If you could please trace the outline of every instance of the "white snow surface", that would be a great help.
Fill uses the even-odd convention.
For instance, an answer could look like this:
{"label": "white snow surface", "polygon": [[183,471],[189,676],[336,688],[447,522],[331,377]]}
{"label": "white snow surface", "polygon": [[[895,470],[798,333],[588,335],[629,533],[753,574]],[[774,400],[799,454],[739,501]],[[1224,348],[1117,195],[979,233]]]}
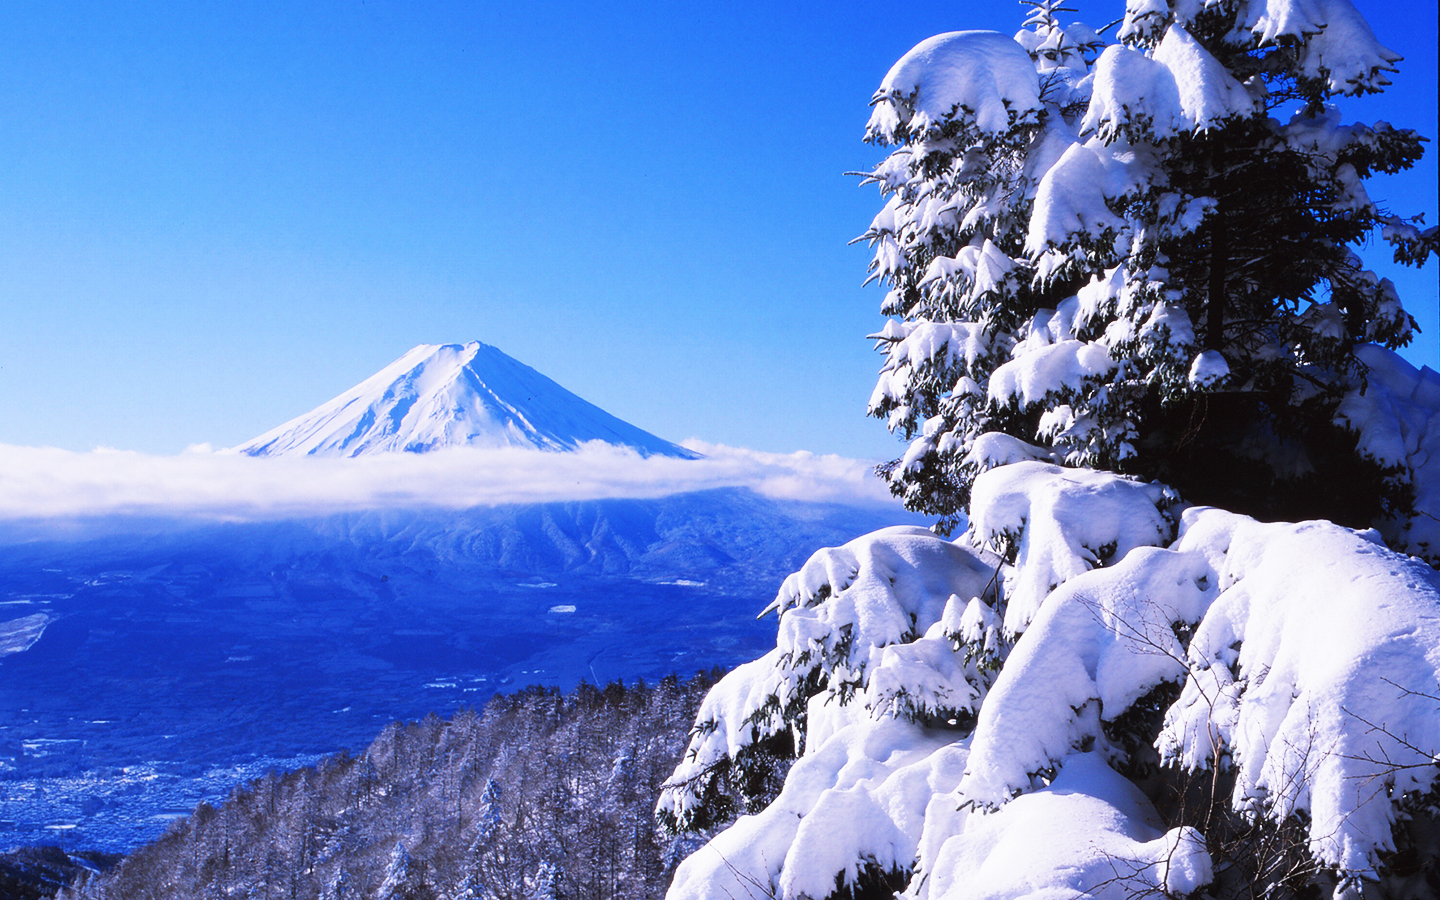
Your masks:
{"label": "white snow surface", "polygon": [[1222,510],[1189,507],[1181,513],[1168,488],[1027,459],[981,473],[972,496],[970,538],[1011,551],[1013,564],[1002,565],[999,596],[983,579],[992,562],[918,530],[890,529],[817,554],[787,582],[774,607],[783,614],[776,651],[722,679],[703,705],[691,751],[668,785],[661,809],[698,799],[703,767],[737,755],[760,735],[795,727],[804,750],[776,803],[719,834],[683,868],[671,896],[688,900],[745,896],[824,897],[868,865],[909,875],[905,897],[921,899],[1112,896],[1194,892],[1212,878],[1202,836],[1189,827],[1165,830],[1149,800],[1109,766],[1128,752],[1102,729],[1163,683],[1182,688],[1155,742],[1165,759],[1189,769],[1234,766],[1232,804],[1238,810],[1300,825],[1313,855],[1345,884],[1375,877],[1403,797],[1433,787],[1440,739],[1440,574],[1380,544],[1378,535],[1320,522],[1263,524]]}
{"label": "white snow surface", "polygon": [[1035,199],[1035,207],[1028,226],[1025,250],[1035,258],[1077,237],[1097,240],[1109,233],[1119,233],[1125,226],[1124,221],[1111,210],[1107,202],[1124,196],[1142,186],[1147,158],[1123,147],[1108,148],[1099,138],[1085,143],[1072,143],[1040,179]]}
{"label": "white snow surface", "polygon": [[1031,774],[1060,764],[1075,748],[1105,744],[1100,722],[1115,719],[1152,689],[1165,682],[1178,682],[1186,676],[1185,652],[1172,627],[1197,623],[1215,596],[1212,572],[1203,556],[1143,546],[1132,551],[1112,567],[1090,571],[1065,583],[1047,597],[1023,639],[1017,642],[979,714],[968,769],[962,787],[967,799],[994,808],[1031,785]]}
{"label": "white snow surface", "polygon": [[1158,744],[1163,754],[1189,767],[1209,767],[1215,752],[1228,752],[1238,774],[1233,800],[1237,807],[1257,809],[1276,819],[1306,812],[1310,850],[1323,862],[1350,872],[1373,876],[1378,851],[1394,849],[1390,829],[1397,815],[1393,803],[1410,791],[1427,791],[1435,780],[1440,731],[1440,575],[1424,563],[1388,550],[1374,532],[1357,532],[1326,522],[1264,524],[1220,510],[1197,508],[1184,513],[1178,551],[1207,558],[1220,589],[1187,648],[1190,673],[1181,697],[1169,711]]}
{"label": "white snow surface", "polygon": [[781,614],[777,647],[794,659],[810,656],[826,660],[826,666],[864,666],[871,649],[916,639],[941,618],[950,598],[957,595],[966,600],[984,593],[998,562],[988,554],[938,537],[925,528],[900,526],[866,535],[841,547],[818,550],[799,571],[786,578],[768,610]]}
{"label": "white snow surface", "polygon": [[985,432],[975,439],[966,458],[966,464],[980,471],[1024,461],[1053,461],[1051,451],[1046,448],[1030,444],[1012,436],[998,432]]}
{"label": "white snow surface", "polygon": [[1120,44],[1108,47],[1095,64],[1093,95],[1080,129],[1084,133],[1096,132],[1107,142],[1117,138],[1146,136],[1163,139],[1179,133],[1208,130],[1236,117],[1255,113],[1255,98],[1181,26],[1171,26],[1152,55]]}
{"label": "white snow surface", "polygon": [[400,451],[418,453],[459,446],[490,448],[516,447],[569,452],[586,442],[598,441],[635,450],[643,456],[657,455],[693,459],[698,455],[616,418],[492,346],[475,341],[464,345],[419,345],[376,374],[321,406],[233,449],[250,456],[286,456],[297,455],[351,457]]}
{"label": "white snow surface", "polygon": [[[1330,90],[1348,95],[1379,89],[1388,83],[1384,73],[1392,71],[1400,56],[1379,43],[1369,25],[1350,0],[1241,0],[1237,5],[1237,29],[1250,31],[1261,47],[1296,41],[1301,48],[1300,69],[1306,76],[1324,80]],[[1160,0],[1127,0],[1125,22],[1119,33],[1123,39],[1136,36],[1153,37],[1174,12],[1175,27],[1184,27],[1211,5],[1194,0],[1179,0],[1173,4]]]}
{"label": "white snow surface", "polygon": [[1041,461],[1023,461],[984,472],[973,485],[969,535],[978,545],[1002,549],[1008,544],[1014,547],[1015,565],[1005,576],[1005,626],[1011,633],[1023,632],[1053,589],[1108,560],[1118,560],[1137,547],[1165,545],[1174,533],[1174,523],[1165,510],[1178,500],[1169,488],[1085,469],[1067,468]]}
{"label": "white snow surface", "polygon": [[1087,379],[1102,378],[1115,371],[1118,364],[1110,355],[1107,348],[1100,343],[1075,340],[1064,340],[1024,353],[996,368],[990,377],[988,392],[991,400],[1002,405],[1014,400],[1026,409],[1047,399],[1077,392]]}
{"label": "white snow surface", "polygon": [[1205,350],[1196,355],[1188,371],[1187,380],[1193,387],[1202,388],[1214,385],[1230,375],[1230,367],[1222,354],[1214,350]]}
{"label": "white snow surface", "polygon": [[1020,797],[994,814],[966,816],[963,830],[946,840],[933,863],[924,867],[930,875],[924,885],[913,885],[904,896],[922,900],[1011,900],[1015,898],[1130,900],[1136,896],[1185,895],[1211,881],[1211,863],[1201,834],[1189,827],[1163,832],[1153,808],[1136,787],[1109,767],[1098,753],[1079,753],[1068,757],[1052,785]]}
{"label": "white snow surface", "polygon": [[1255,97],[1182,27],[1177,24],[1170,27],[1154,53],[1154,59],[1170,72],[1176,85],[1182,119],[1194,130],[1203,131],[1218,126],[1231,119],[1252,115],[1259,109]]}
{"label": "white snow surface", "polygon": [[1141,51],[1122,45],[1114,45],[1107,48],[1096,62],[1092,96],[1081,128],[1087,132],[1097,132],[1106,140],[1131,132],[1166,137],[1185,127],[1175,76],[1162,64]]}
{"label": "white snow surface", "polygon": [[961,119],[982,132],[998,134],[1009,130],[1013,116],[1021,120],[1035,117],[1041,109],[1038,74],[1028,52],[1010,36],[990,31],[959,31],[934,36],[915,46],[890,69],[871,103],[876,107],[867,126],[867,134],[886,143],[894,143],[902,131],[923,135],[951,119]]}
{"label": "white snow surface", "polygon": [[1400,56],[1379,43],[1369,25],[1350,0],[1250,0],[1242,7],[1241,22],[1255,33],[1263,43],[1275,43],[1284,38],[1308,38],[1303,44],[1302,69],[1308,76],[1325,79],[1330,89],[1351,95],[1367,89],[1377,89],[1389,83],[1382,73],[1392,71]]}
{"label": "white snow surface", "polygon": [[54,620],[47,613],[37,613],[0,622],[0,657],[11,654],[24,652],[32,647],[42,636],[47,626]]}
{"label": "white snow surface", "polygon": [[1425,366],[1418,370],[1397,354],[1377,345],[1369,344],[1356,347],[1356,354],[1367,368],[1367,385],[1348,394],[1339,406],[1337,420],[1359,433],[1359,451],[1403,474],[1415,488],[1415,515],[1407,522],[1394,523],[1394,534],[1387,534],[1393,544],[1432,561],[1440,560],[1440,374]]}
{"label": "white snow surface", "polygon": [[862,865],[870,864],[885,870],[909,868],[915,856],[930,796],[951,791],[964,768],[965,748],[950,732],[929,730],[907,722],[887,719],[851,724],[793,765],[781,794],[760,814],[744,817],[684,861],[677,870],[667,897],[671,900],[770,898],[822,900],[834,891],[838,874],[852,883]]}

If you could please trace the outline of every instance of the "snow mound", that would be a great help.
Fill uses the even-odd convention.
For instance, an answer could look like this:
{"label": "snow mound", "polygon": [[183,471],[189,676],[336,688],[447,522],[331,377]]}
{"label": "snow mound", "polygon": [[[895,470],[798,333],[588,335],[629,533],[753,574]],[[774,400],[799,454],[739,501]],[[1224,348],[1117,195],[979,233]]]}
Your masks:
{"label": "snow mound", "polygon": [[1440,742],[1440,574],[1381,545],[1377,535],[1321,522],[1267,524],[1210,507],[1185,509],[1175,538],[1177,504],[1167,488],[1098,472],[1022,460],[984,472],[975,481],[970,538],[1004,549],[1010,562],[1000,566],[919,530],[889,529],[819,553],[786,582],[773,608],[782,614],[776,651],[723,679],[703,705],[689,754],[667,786],[661,810],[703,803],[705,766],[736,758],[761,734],[792,730],[804,750],[775,803],[718,835],[682,868],[671,897],[692,900],[738,896],[820,899],[861,878],[887,875],[913,899],[1187,895],[1212,880],[1204,836],[1184,824],[1183,800],[1156,806],[1120,773],[1151,742],[1173,777],[1217,766],[1226,771],[1218,801],[1249,820],[1290,823],[1344,892],[1378,877],[1414,800],[1435,788]]}
{"label": "snow mound", "polygon": [[892,67],[871,101],[875,109],[867,126],[867,136],[882,143],[895,143],[902,134],[923,135],[949,120],[959,120],[983,133],[998,134],[1008,131],[1014,121],[1034,119],[1041,110],[1039,77],[1029,53],[1010,36],[988,31],[961,31],[938,35],[919,43]]}
{"label": "snow mound", "polygon": [[1212,881],[1211,864],[1202,835],[1191,827],[1176,828],[1164,833],[1152,806],[1138,789],[1108,766],[1098,753],[1070,755],[1050,786],[1014,800],[997,814],[968,816],[963,831],[946,841],[930,866],[928,884],[905,895],[920,900],[1010,900],[1016,898],[1127,900],[1138,896],[1185,895]]}
{"label": "snow mound", "polygon": [[1395,849],[1391,834],[1398,802],[1409,792],[1425,792],[1434,784],[1440,738],[1440,576],[1422,562],[1389,551],[1373,532],[1360,533],[1325,522],[1263,524],[1212,508],[1186,511],[1177,548],[1213,559],[1220,592],[1196,630],[1188,648],[1189,675],[1181,697],[1169,711],[1158,743],[1163,755],[1191,768],[1209,768],[1226,754],[1238,772],[1233,798],[1236,807],[1260,811],[1277,820],[1304,813],[1311,852],[1328,866],[1373,877],[1379,852]]}
{"label": "snow mound", "polygon": [[1138,546],[1163,546],[1173,537],[1175,524],[1167,510],[1179,500],[1169,488],[1084,469],[1067,468],[1040,461],[1024,461],[990,470],[978,476],[973,487],[969,536],[979,545],[990,547],[1015,560],[1005,579],[1005,626],[1011,633],[1023,632],[1053,589],[1093,568],[1120,559]]}
{"label": "snow mound", "polygon": [[417,453],[458,446],[490,448],[516,447],[568,452],[591,440],[630,448],[642,454],[694,459],[698,455],[616,418],[492,346],[473,341],[463,345],[420,345],[361,383],[315,409],[233,449],[251,456],[302,455],[348,457],[400,451]]}
{"label": "snow mound", "polygon": [[[872,867],[883,872],[908,869],[914,861],[930,797],[952,790],[964,768],[965,747],[953,742],[953,733],[925,729],[911,723],[891,719],[850,725],[793,765],[781,794],[758,815],[744,817],[684,861],[677,870],[667,897],[671,900],[778,898],[785,900],[822,900],[834,892],[838,879],[853,886],[863,868]],[[850,827],[836,828],[837,821]]]}
{"label": "snow mound", "polygon": [[1367,367],[1367,384],[1346,395],[1337,412],[1337,420],[1359,433],[1358,450],[1399,474],[1415,487],[1414,515],[1408,522],[1394,523],[1396,533],[1389,535],[1391,543],[1434,562],[1440,561],[1440,375],[1426,366],[1418,370],[1397,354],[1376,344],[1357,346],[1356,355]]}

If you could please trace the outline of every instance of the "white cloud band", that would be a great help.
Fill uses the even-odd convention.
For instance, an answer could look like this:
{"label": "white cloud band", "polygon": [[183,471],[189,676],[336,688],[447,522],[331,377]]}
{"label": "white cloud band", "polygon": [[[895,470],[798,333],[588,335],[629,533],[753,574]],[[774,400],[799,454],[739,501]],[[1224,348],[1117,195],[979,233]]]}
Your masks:
{"label": "white cloud band", "polygon": [[368,509],[429,507],[456,508],[612,498],[649,498],[722,487],[747,487],[772,498],[871,505],[895,505],[881,481],[872,474],[872,463],[830,455],[765,453],[691,441],[686,446],[706,455],[704,459],[643,458],[631,451],[600,443],[585,444],[577,453],[559,453],[520,449],[450,449],[424,454],[383,454],[354,459],[298,458],[256,458],[199,448],[172,457],[108,450],[79,453],[56,449],[0,445],[0,520],[66,519],[123,515],[251,520],[296,517]]}

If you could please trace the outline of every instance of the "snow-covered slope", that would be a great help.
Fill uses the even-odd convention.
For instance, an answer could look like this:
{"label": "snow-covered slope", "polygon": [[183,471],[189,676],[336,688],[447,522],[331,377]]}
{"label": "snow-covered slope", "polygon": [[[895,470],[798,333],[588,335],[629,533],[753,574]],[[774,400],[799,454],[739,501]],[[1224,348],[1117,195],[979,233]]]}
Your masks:
{"label": "snow-covered slope", "polygon": [[486,447],[526,447],[558,451],[574,450],[582,442],[599,441],[632,448],[641,454],[696,458],[696,454],[616,418],[492,346],[473,341],[467,344],[419,345],[381,371],[319,407],[234,449],[251,456],[306,455],[351,457],[381,452],[422,452],[459,445]]}
{"label": "snow-covered slope", "polygon": [[[771,746],[793,744],[797,757],[778,794],[722,831],[677,867],[668,900],[831,900],[881,878],[904,900],[1053,900],[1255,896],[1283,879],[1338,899],[1434,897],[1440,852],[1431,797],[1440,778],[1440,573],[1384,546],[1375,530],[1355,531],[1324,521],[1264,523],[1213,507],[1187,507],[1164,487],[1107,473],[1029,460],[999,466],[976,477],[967,535],[952,542],[920,528],[888,528],[818,552],[784,583],[772,607],[779,617],[774,649],[726,675],[702,702],[690,743],[657,806],[662,822],[681,828],[704,829],[722,778],[748,777]],[[1249,835],[1290,833],[1264,846]]]}

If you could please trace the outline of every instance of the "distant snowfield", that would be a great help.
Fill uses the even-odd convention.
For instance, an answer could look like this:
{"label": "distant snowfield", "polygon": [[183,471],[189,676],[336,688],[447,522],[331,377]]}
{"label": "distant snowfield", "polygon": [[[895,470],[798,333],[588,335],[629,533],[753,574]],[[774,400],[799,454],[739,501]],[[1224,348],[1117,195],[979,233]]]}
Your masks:
{"label": "distant snowfield", "polygon": [[40,613],[6,621],[0,623],[0,656],[26,651],[40,639],[51,620],[50,616]]}
{"label": "distant snowfield", "polygon": [[257,458],[198,446],[173,457],[103,449],[84,453],[0,444],[0,520],[70,519],[120,515],[177,516],[228,520],[268,519],[370,509],[431,507],[456,508],[620,498],[650,498],[725,487],[745,487],[774,499],[869,505],[894,505],[883,483],[872,474],[873,462],[805,452],[776,454],[690,441],[683,446],[704,456],[700,459],[648,456],[601,442],[584,443],[574,452],[549,452],[520,448],[450,448],[421,454],[393,453],[354,458],[279,457]]}

